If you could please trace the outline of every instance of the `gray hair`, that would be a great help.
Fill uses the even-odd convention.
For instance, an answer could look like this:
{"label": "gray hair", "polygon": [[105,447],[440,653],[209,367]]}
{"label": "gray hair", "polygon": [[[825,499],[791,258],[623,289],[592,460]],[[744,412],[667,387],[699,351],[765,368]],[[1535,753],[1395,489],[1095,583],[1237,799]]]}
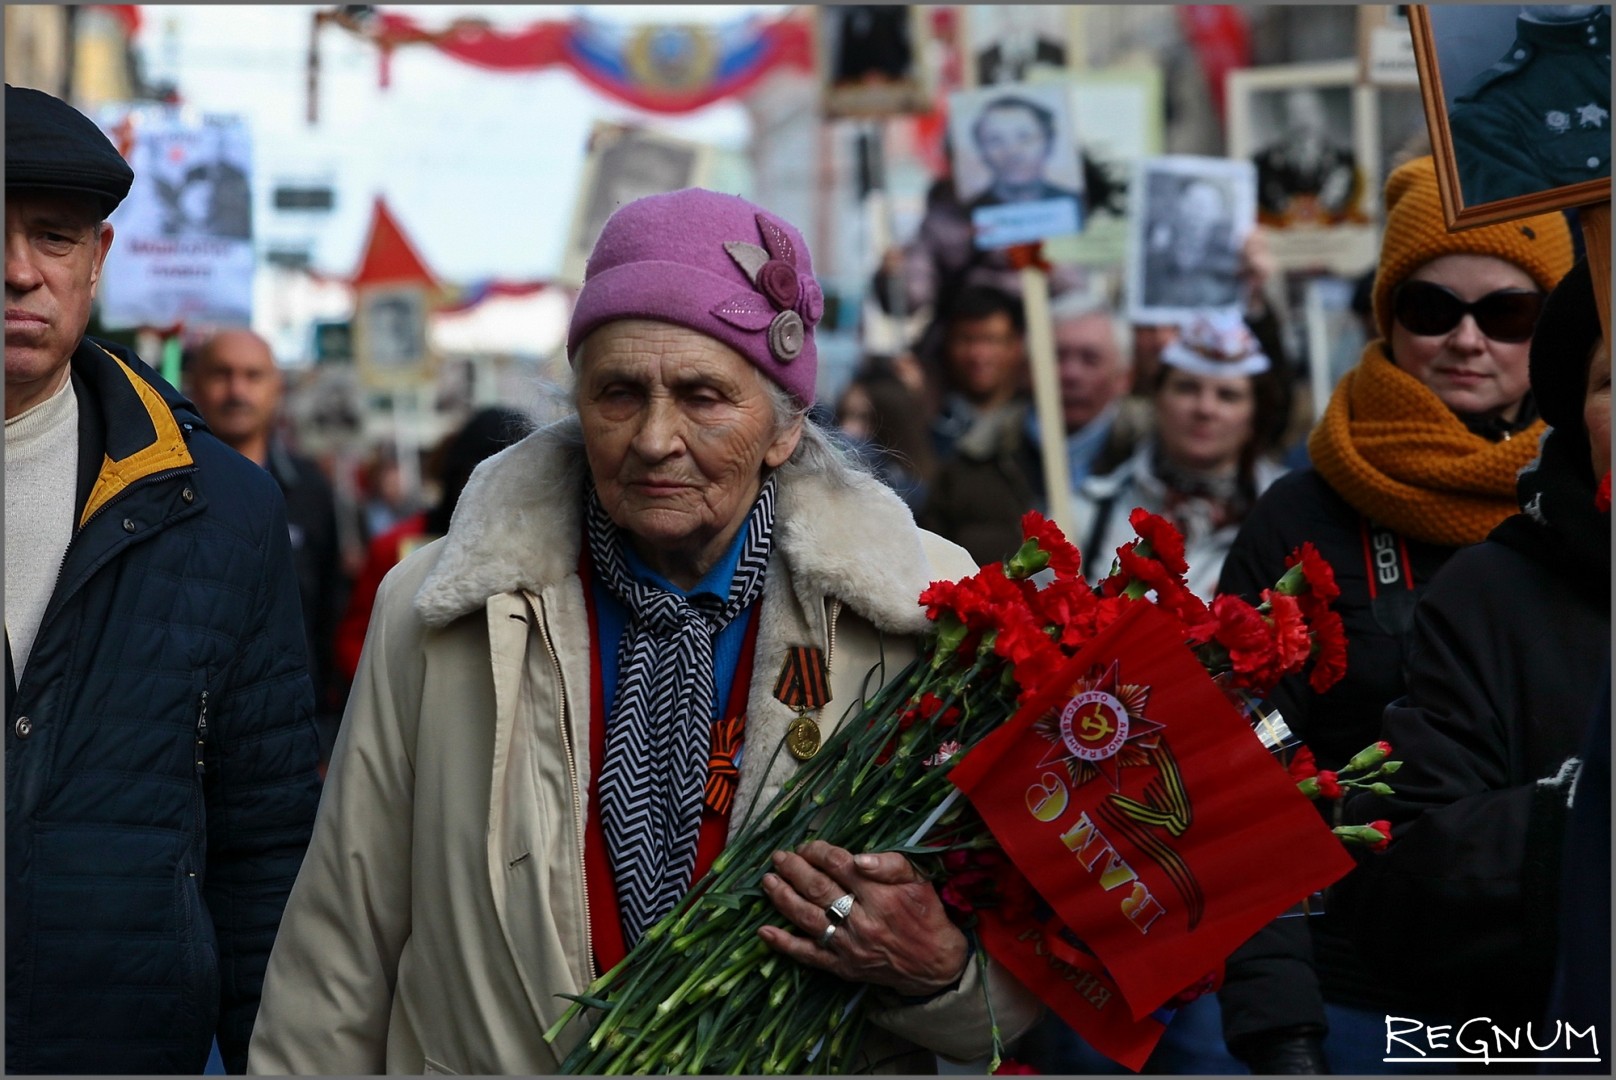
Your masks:
{"label": "gray hair", "polygon": [[1050,307],[1051,322],[1055,325],[1101,315],[1106,318],[1116,344],[1120,361],[1125,366],[1132,366],[1132,332],[1127,320],[1099,295],[1080,289],[1073,289],[1062,293],[1052,300]]}
{"label": "gray hair", "polygon": [[871,468],[844,444],[837,441],[809,415],[810,408],[802,405],[777,383],[759,374],[772,405],[776,433],[795,423],[801,423],[801,436],[791,456],[777,471],[784,477],[816,477],[841,487],[850,487],[862,477],[874,476]]}

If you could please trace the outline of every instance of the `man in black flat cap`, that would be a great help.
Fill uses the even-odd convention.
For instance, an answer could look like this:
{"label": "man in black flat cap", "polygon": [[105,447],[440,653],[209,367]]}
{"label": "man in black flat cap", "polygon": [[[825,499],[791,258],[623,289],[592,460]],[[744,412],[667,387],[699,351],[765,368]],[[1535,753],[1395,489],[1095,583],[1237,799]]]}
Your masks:
{"label": "man in black flat cap", "polygon": [[284,504],[273,478],[215,439],[190,403],[128,350],[84,335],[113,234],[105,219],[129,191],[133,172],[93,122],[49,94],[5,86],[5,195],[6,1065],[7,1073],[201,1073],[215,1037],[229,1071],[243,1072],[265,964],[312,826],[319,791],[313,704]]}

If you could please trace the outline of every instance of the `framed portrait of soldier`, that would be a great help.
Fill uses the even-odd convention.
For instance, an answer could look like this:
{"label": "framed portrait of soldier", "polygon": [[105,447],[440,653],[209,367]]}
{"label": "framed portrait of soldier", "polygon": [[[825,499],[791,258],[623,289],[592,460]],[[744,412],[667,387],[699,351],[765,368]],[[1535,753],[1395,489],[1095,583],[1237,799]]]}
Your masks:
{"label": "framed portrait of soldier", "polygon": [[1275,262],[1282,268],[1320,270],[1349,275],[1373,264],[1377,246],[1372,214],[1378,201],[1379,179],[1374,173],[1378,157],[1375,123],[1375,89],[1358,83],[1358,65],[1352,61],[1287,65],[1233,71],[1229,74],[1227,101],[1230,156],[1251,162],[1256,170],[1258,225],[1265,230]]}
{"label": "framed portrait of soldier", "polygon": [[1606,5],[1413,5],[1410,12],[1413,41],[1445,217],[1450,230],[1489,223],[1610,200],[1611,123],[1610,7]]}
{"label": "framed portrait of soldier", "polygon": [[1073,43],[1078,40],[1074,6],[1067,5],[974,5],[961,7],[965,87],[984,87],[1028,81],[1046,73],[1062,74],[1076,67]]}
{"label": "framed portrait of soldier", "polygon": [[362,382],[373,389],[406,389],[420,385],[431,376],[432,359],[427,337],[427,291],[419,286],[367,286],[358,291],[353,332],[354,355]]}
{"label": "framed portrait of soldier", "polygon": [[561,278],[572,285],[582,284],[587,258],[608,218],[620,206],[646,196],[708,184],[713,161],[712,147],[631,125],[599,120],[593,126],[586,150],[585,163],[561,270]]}
{"label": "framed portrait of soldier", "polygon": [[931,108],[932,87],[927,63],[928,43],[925,7],[907,5],[821,5],[814,8],[817,55],[819,59],[823,109],[826,118],[872,118],[929,112]]}
{"label": "framed portrait of soldier", "polygon": [[987,250],[1023,244],[1076,233],[1081,229],[1084,182],[1069,93],[1061,82],[1011,84],[952,94],[949,99],[950,137],[953,146],[956,195],[970,216],[976,248]]}
{"label": "framed portrait of soldier", "polygon": [[1242,247],[1256,220],[1256,170],[1249,161],[1185,155],[1171,155],[1145,159],[1136,164],[1133,185],[1133,234],[1126,263],[1129,321],[1153,325],[1178,324],[1208,309],[1238,309],[1243,303],[1240,275]]}

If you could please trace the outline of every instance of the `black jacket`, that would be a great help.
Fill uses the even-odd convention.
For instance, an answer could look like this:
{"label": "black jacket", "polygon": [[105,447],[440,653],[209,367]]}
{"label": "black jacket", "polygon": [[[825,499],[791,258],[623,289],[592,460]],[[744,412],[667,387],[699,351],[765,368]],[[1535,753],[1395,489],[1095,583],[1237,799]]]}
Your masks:
{"label": "black jacket", "polygon": [[213,438],[189,403],[128,351],[85,338],[71,360],[80,411],[80,518],[19,687],[8,687],[6,750],[6,1069],[13,1073],[200,1073],[216,1034],[228,1069],[242,1072],[267,956],[309,836],[318,797],[317,744],[283,501],[271,477]]}
{"label": "black jacket", "polygon": [[330,484],[315,461],[291,453],[279,439],[270,440],[268,468],[280,488],[285,501],[294,564],[303,614],[310,673],[315,688],[317,713],[339,715],[345,703],[348,688],[334,661],[334,643],[337,625],[346,607],[349,585],[342,567],[335,498]]}
{"label": "black jacket", "polygon": [[[1342,618],[1348,641],[1346,676],[1322,696],[1312,692],[1304,675],[1282,680],[1267,702],[1278,708],[1291,728],[1314,752],[1322,768],[1337,768],[1378,737],[1385,705],[1404,694],[1405,639],[1411,627],[1416,598],[1456,549],[1412,540],[1375,525],[1352,507],[1312,468],[1291,472],[1273,483],[1246,518],[1223,567],[1219,589],[1254,601],[1283,574],[1288,553],[1308,540],[1332,566],[1341,594],[1333,606]],[[1358,959],[1355,945],[1337,914],[1311,918],[1288,918],[1269,924],[1231,956],[1220,996],[1226,1041],[1238,1052],[1247,1039],[1280,1029],[1325,1026],[1324,998],[1371,1009],[1391,1004],[1375,974]]]}
{"label": "black jacket", "polygon": [[1560,865],[1575,758],[1601,697],[1609,658],[1610,515],[1594,513],[1591,476],[1556,493],[1552,480],[1563,464],[1587,472],[1587,462],[1557,462],[1556,433],[1550,432],[1538,467],[1521,475],[1523,496],[1541,475],[1543,499],[1522,498],[1533,510],[1505,520],[1483,543],[1457,553],[1434,582],[1416,611],[1406,700],[1387,709],[1382,731],[1406,765],[1395,777],[1395,796],[1360,795],[1347,801],[1349,821],[1391,820],[1394,842],[1384,855],[1368,858],[1341,886],[1353,910],[1376,913],[1360,929],[1360,945],[1389,985],[1416,990],[1437,1015],[1542,1021],[1555,954]]}

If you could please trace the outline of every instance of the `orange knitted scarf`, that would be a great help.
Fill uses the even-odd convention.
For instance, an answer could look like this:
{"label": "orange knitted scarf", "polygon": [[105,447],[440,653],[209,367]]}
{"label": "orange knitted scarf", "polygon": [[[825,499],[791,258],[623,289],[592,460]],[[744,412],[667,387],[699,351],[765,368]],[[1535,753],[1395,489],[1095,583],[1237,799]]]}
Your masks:
{"label": "orange knitted scarf", "polygon": [[1308,443],[1313,466],[1352,507],[1379,523],[1416,540],[1454,546],[1480,542],[1499,522],[1517,511],[1516,480],[1518,471],[1536,457],[1544,423],[1540,420],[1498,444],[1474,434],[1429,388],[1391,362],[1378,339],[1367,346],[1358,365],[1341,379]]}

